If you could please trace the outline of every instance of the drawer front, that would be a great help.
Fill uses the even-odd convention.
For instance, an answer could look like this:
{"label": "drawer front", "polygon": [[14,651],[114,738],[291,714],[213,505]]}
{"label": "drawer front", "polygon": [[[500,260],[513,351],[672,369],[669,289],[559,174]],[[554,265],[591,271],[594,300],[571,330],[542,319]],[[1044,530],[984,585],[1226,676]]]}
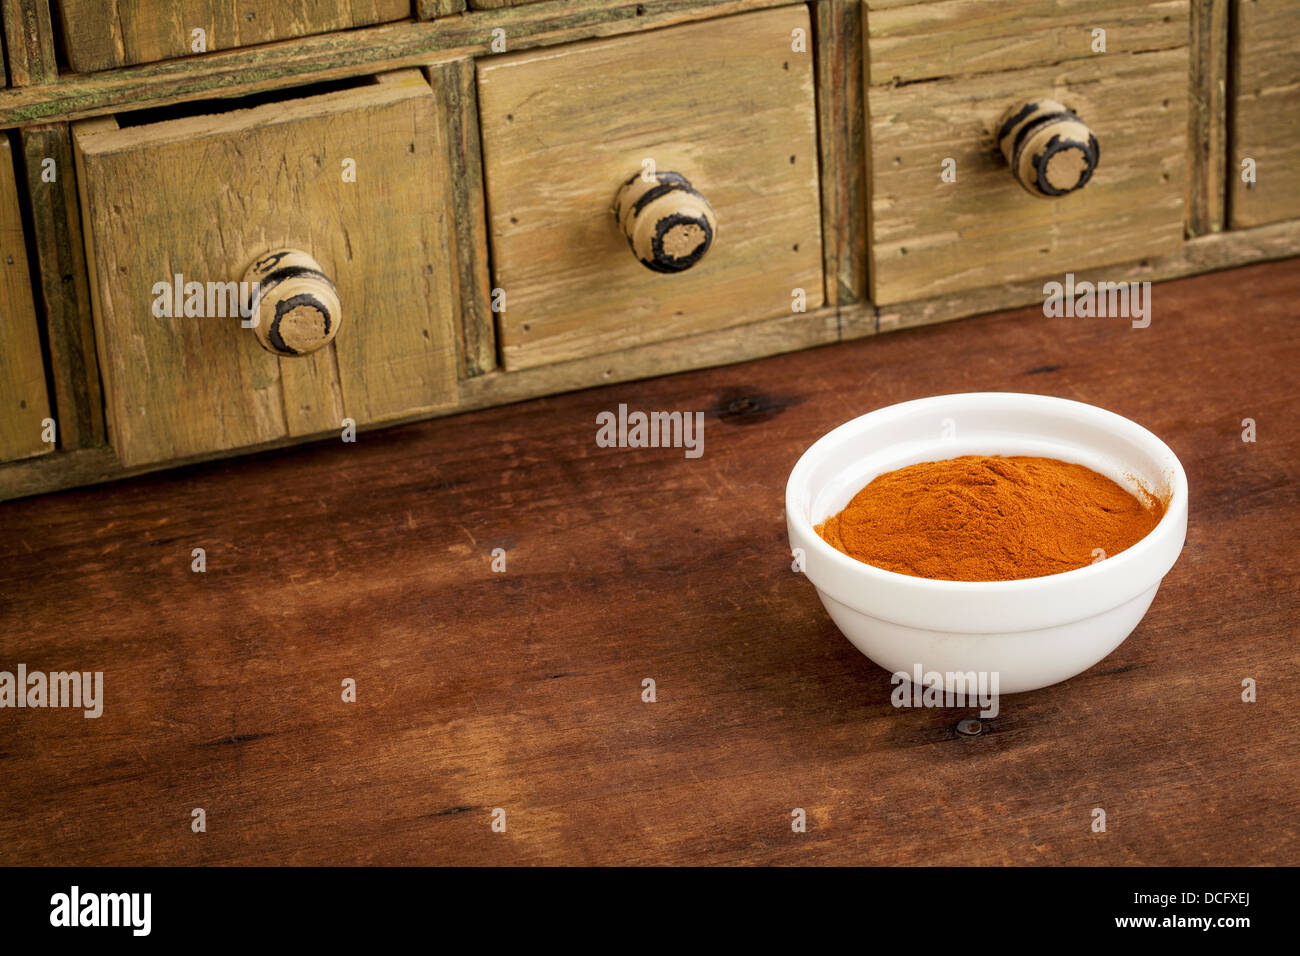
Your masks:
{"label": "drawer front", "polygon": [[[452,321],[449,225],[442,206],[449,173],[432,91],[418,70],[381,75],[368,85],[218,114],[192,116],[121,128],[112,119],[77,123],[74,133],[110,439],[126,465],[163,461],[339,429],[345,417],[363,424],[445,407],[457,399],[456,350]],[[307,355],[279,356],[264,347],[255,331],[230,314],[228,284],[245,279],[249,265],[280,249],[301,250],[333,284],[342,313],[332,342]]]}
{"label": "drawer front", "polygon": [[[730,326],[791,311],[795,289],[802,289],[809,311],[823,302],[812,53],[792,51],[792,31],[802,30],[811,51],[808,13],[798,5],[642,34],[481,60],[478,67],[494,285],[505,293],[505,309],[497,314],[503,362],[508,369],[535,366]],[[652,161],[656,177],[675,173],[691,187],[675,190],[683,209],[706,200],[717,222],[707,254],[683,271],[662,273],[643,266],[612,211],[620,187],[648,171]],[[641,225],[658,207],[642,205]]]}
{"label": "drawer front", "polygon": [[241,0],[237,3],[221,0],[116,0],[110,5],[103,0],[56,0],[67,57],[74,71],[87,72],[196,54],[196,30],[202,30],[203,50],[214,51],[399,20],[411,16],[411,0]]}
{"label": "drawer front", "polygon": [[[869,124],[871,291],[876,304],[889,304],[1174,252],[1183,237],[1188,68],[1188,6],[1186,2],[1065,2],[1034,0],[974,5],[956,2],[903,3],[873,0],[866,12],[865,53]],[[997,140],[1009,109],[1053,101],[1070,111],[1093,133],[1097,164],[1082,187],[1051,199],[1033,193],[1014,178]],[[1039,150],[1016,129],[1007,137],[1009,146],[1025,145],[1018,168],[1033,179],[1035,158],[1051,158],[1047,145]],[[1097,29],[1105,30],[1106,52],[1093,52]]]}
{"label": "drawer front", "polygon": [[52,450],[53,445],[45,442],[43,421],[50,416],[45,374],[23,228],[12,147],[7,136],[0,134],[0,462],[30,457]]}
{"label": "drawer front", "polygon": [[[1231,150],[1228,166],[1230,189],[1230,225],[1238,229],[1300,217],[1300,96],[1300,5],[1294,0],[1249,0],[1237,4],[1235,68],[1232,84],[1233,100],[1230,106]],[[1254,160],[1254,182],[1243,179],[1242,160]]]}

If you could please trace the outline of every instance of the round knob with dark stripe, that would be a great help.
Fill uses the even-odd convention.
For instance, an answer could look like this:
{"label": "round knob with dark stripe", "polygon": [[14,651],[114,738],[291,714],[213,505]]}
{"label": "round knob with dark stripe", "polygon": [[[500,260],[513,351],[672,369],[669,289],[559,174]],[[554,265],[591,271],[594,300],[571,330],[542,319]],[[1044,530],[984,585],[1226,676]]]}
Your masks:
{"label": "round knob with dark stripe", "polygon": [[998,129],[998,145],[1016,180],[1032,195],[1047,198],[1059,197],[1080,189],[1090,181],[1099,159],[1099,145],[1093,132],[1074,112],[1055,100],[1041,99],[1014,105],[1004,115]]}
{"label": "round knob with dark stripe", "polygon": [[336,336],[341,320],[341,305],[336,287],[313,257],[301,250],[279,249],[261,256],[245,271],[244,280],[250,290],[249,319],[257,319],[253,329],[260,344],[269,351],[279,356],[301,356],[316,351],[329,343]]}
{"label": "round knob with dark stripe", "polygon": [[691,268],[707,253],[717,233],[716,217],[708,201],[678,172],[662,171],[648,177],[642,173],[632,176],[620,188],[615,199],[613,214],[637,259],[650,270],[663,273],[676,273]]}

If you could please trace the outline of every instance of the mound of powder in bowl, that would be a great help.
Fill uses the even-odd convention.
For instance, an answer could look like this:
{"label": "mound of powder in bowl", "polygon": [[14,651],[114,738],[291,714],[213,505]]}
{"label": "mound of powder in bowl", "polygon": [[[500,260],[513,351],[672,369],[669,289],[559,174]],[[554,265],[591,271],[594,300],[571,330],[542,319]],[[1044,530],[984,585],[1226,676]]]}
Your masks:
{"label": "mound of powder in bowl", "polygon": [[1164,514],[1165,505],[1147,493],[1142,501],[1112,480],[1084,466],[1041,457],[971,456],[912,465],[874,478],[842,511],[816,526],[817,533],[837,550],[873,566],[912,576],[955,581],[1002,581],[1044,576],[1084,567],[1131,547],[1152,530]]}

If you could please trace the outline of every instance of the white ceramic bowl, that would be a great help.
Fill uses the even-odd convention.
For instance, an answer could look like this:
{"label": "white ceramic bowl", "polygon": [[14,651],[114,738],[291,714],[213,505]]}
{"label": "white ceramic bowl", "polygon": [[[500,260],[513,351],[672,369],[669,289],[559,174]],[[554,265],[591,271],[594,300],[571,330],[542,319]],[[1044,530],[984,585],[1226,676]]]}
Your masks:
{"label": "white ceramic bowl", "polygon": [[[792,470],[786,489],[786,516],[792,553],[803,553],[804,570],[836,625],[861,652],[892,673],[943,673],[945,689],[954,690],[951,674],[997,673],[999,694],[1027,691],[1065,680],[1094,665],[1118,646],[1136,627],[1183,547],[1188,517],[1188,487],[1183,467],[1168,446],[1146,429],[1116,414],[1078,402],[1031,394],[989,392],[946,395],[897,404],[860,416],[826,434],[806,451]],[[1164,517],[1146,537],[1126,550],[1090,566],[1054,575],[1010,581],[966,582],[919,578],[876,568],[837,551],[816,534],[814,525],[843,509],[853,496],[877,475],[912,464],[971,454],[1041,456],[1082,464],[1133,490],[1135,478],[1168,504]]]}

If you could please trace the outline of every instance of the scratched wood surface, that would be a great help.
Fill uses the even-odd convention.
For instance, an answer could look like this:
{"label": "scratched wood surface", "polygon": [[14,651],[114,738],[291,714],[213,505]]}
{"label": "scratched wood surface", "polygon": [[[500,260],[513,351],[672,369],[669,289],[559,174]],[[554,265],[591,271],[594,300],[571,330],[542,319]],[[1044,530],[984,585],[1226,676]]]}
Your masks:
{"label": "scratched wood surface", "polygon": [[58,74],[54,45],[53,28],[48,0],[0,0],[0,19],[3,27],[4,45],[8,61],[8,81],[16,88],[56,82]]}
{"label": "scratched wood surface", "polygon": [[[560,55],[550,48],[477,61],[485,191],[491,242],[492,280],[507,296],[497,321],[503,365],[511,371],[564,361],[740,324],[793,311],[795,289],[802,290],[801,311],[822,306],[823,285],[813,61],[806,51],[792,51],[794,30],[807,37],[812,26],[806,7],[791,6],[647,34],[576,44]],[[716,239],[705,257],[689,270],[673,274],[656,273],[639,264],[610,212],[620,185],[640,173],[648,160],[658,172],[678,172],[709,201],[717,217]]]}
{"label": "scratched wood surface", "polygon": [[[377,75],[372,83],[286,101],[125,126],[108,117],[79,123],[73,129],[110,441],[126,465],[338,430],[344,417],[366,424],[456,402],[456,346],[451,300],[450,221],[441,212],[447,170],[440,108],[424,76],[414,69]],[[278,247],[301,249],[313,255],[337,286],[345,310],[338,334],[330,345],[308,356],[278,358],[265,351],[240,323],[213,316],[160,318],[154,313],[154,284],[179,273],[185,283],[240,281],[249,262]],[[345,161],[352,161],[355,181],[342,177]]]}
{"label": "scratched wood surface", "polygon": [[[446,59],[491,54],[501,31],[505,31],[510,52],[590,38],[642,31],[786,4],[790,0],[656,0],[646,3],[599,0],[564,0],[440,17],[440,21],[410,20],[180,57],[92,74],[61,73],[57,83],[0,91],[0,127],[100,115],[239,92],[244,93],[289,87],[303,83],[411,66],[428,66]],[[437,13],[444,0],[427,0],[417,7],[425,18]],[[460,1],[445,0],[448,13]],[[6,2],[37,3],[45,0],[0,0]]]}
{"label": "scratched wood surface", "polygon": [[35,291],[43,308],[54,402],[58,411],[60,448],[65,450],[103,445],[105,433],[101,384],[97,364],[92,308],[88,282],[71,136],[67,123],[24,127],[20,132],[32,216],[31,237]]}
{"label": "scratched wood surface", "polygon": [[[1244,228],[1300,216],[1300,192],[1294,185],[1300,170],[1300,5],[1291,0],[1243,0],[1235,5],[1232,95],[1228,168],[1231,227]],[[1247,158],[1256,161],[1255,182],[1244,182],[1242,163]]]}
{"label": "scratched wood surface", "polygon": [[50,412],[43,362],[38,320],[33,298],[30,265],[25,244],[13,149],[8,138],[0,134],[0,462],[46,454],[54,448],[43,440],[43,422]]}
{"label": "scratched wood surface", "polygon": [[[1300,375],[1300,260],[1156,285],[1148,330],[1121,320],[1045,319],[1037,309],[914,329],[740,365],[573,393],[260,456],[0,506],[0,669],[102,669],[107,699],[98,721],[64,710],[0,710],[0,862],[95,863],[1300,863],[1300,739],[1293,730],[1300,657],[1294,639],[1300,596],[1295,584],[1300,441],[1293,423]],[[813,439],[850,416],[902,399],[970,389],[1022,389],[1093,402],[1138,420],[1172,445],[1188,471],[1193,506],[1186,548],[1138,630],[1104,662],[1065,684],[1006,699],[980,737],[957,737],[953,726],[971,710],[893,710],[888,677],[839,636],[787,555],[781,495],[791,465]],[[623,402],[635,409],[705,411],[705,454],[597,448],[594,416]],[[1107,810],[1107,833],[1090,832],[1092,808]],[[194,547],[207,549],[207,573],[190,572]],[[808,833],[791,832],[794,807],[808,811]],[[1258,681],[1258,702],[1239,701],[1245,677]],[[207,833],[190,832],[193,808],[207,810]],[[506,549],[506,573],[490,571],[492,549]],[[340,700],[343,679],[357,680],[357,703]],[[640,700],[645,677],[657,681],[657,703]],[[1243,418],[1257,421],[1257,442],[1241,441]],[[492,809],[506,810],[506,832],[491,831]]]}
{"label": "scratched wood surface", "polygon": [[204,50],[215,51],[405,19],[413,13],[409,0],[244,0],[239,5],[217,0],[113,0],[106,11],[103,0],[56,0],[63,26],[62,37],[71,67],[78,72],[88,72],[194,54],[194,29],[204,30]]}
{"label": "scratched wood surface", "polygon": [[[1185,3],[1057,4],[1068,16],[1040,15],[1034,30],[1020,28],[1020,4],[926,3],[866,13],[866,96],[869,124],[870,300],[883,306],[1016,280],[1173,253],[1184,236],[1188,115],[1188,10]],[[1080,192],[1050,200],[1030,195],[1017,184],[994,144],[1008,108],[1039,98],[1051,98],[1074,110],[1098,137],[1101,159],[1091,180]],[[1106,54],[1094,54],[1085,20],[1109,28]],[[957,179],[945,183],[939,178],[946,162]],[[953,19],[972,6],[984,15]],[[1018,29],[1023,35],[1017,43],[1006,38]]]}

